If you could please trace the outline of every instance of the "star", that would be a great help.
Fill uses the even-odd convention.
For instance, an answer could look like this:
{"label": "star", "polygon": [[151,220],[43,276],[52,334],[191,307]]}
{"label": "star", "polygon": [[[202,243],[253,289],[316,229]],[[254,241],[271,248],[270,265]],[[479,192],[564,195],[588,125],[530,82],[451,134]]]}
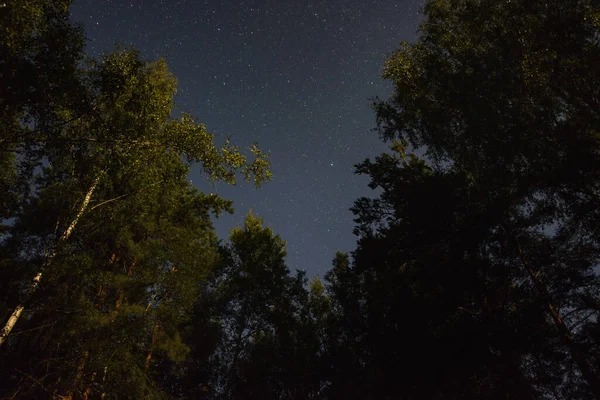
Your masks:
{"label": "star", "polygon": [[[235,187],[219,184],[212,188],[200,165],[192,165],[188,178],[201,192],[211,192],[233,202],[235,213],[231,218],[221,217],[213,222],[220,240],[228,240],[230,229],[239,225],[250,208],[294,249],[286,258],[289,269],[307,269],[309,276],[329,268],[336,250],[349,251],[355,246],[351,208],[355,200],[371,193],[366,180],[358,177],[347,167],[375,157],[388,149],[372,131],[376,121],[368,99],[389,94],[389,85],[379,77],[386,55],[392,53],[401,41],[415,40],[419,19],[414,11],[422,6],[423,0],[384,0],[376,2],[353,0],[294,2],[266,1],[259,11],[253,0],[169,2],[168,14],[164,13],[165,0],[143,0],[145,13],[130,5],[142,3],[111,1],[111,12],[106,11],[97,0],[75,0],[71,9],[73,19],[84,24],[89,38],[88,55],[94,57],[113,48],[115,41],[133,44],[147,60],[163,56],[178,81],[179,90],[175,100],[178,108],[193,115],[213,133],[217,143],[231,135],[231,143],[243,150],[256,141],[259,148],[270,155],[273,180],[257,189],[241,180]],[[0,6],[8,2],[0,0]]]}

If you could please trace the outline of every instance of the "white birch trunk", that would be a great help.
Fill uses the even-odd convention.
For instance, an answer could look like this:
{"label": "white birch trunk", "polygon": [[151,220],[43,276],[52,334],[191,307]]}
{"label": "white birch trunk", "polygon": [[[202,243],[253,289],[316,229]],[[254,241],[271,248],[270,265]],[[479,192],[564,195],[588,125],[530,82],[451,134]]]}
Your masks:
{"label": "white birch trunk", "polygon": [[7,322],[0,332],[0,347],[3,344],[22,314],[25,308],[24,303],[26,299],[34,293],[40,283],[44,270],[49,266],[50,266],[56,254],[56,249],[58,245],[64,242],[70,237],[78,222],[87,209],[93,194],[101,178],[101,174],[97,175],[85,196],[77,214],[66,229],[61,236],[53,246],[48,255],[45,262],[33,279],[29,288],[27,289],[25,299],[22,303],[17,306]]}

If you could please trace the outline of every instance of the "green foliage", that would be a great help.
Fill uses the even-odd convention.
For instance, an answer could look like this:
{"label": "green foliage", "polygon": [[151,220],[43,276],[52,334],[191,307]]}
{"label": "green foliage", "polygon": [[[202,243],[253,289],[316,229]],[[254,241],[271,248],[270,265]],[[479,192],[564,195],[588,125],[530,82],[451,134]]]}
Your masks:
{"label": "green foliage", "polygon": [[595,132],[598,118],[595,94],[588,88],[595,87],[598,56],[597,28],[591,21],[598,8],[593,2],[574,0],[550,2],[501,2],[493,5],[484,1],[429,1],[425,8],[427,17],[420,29],[420,39],[414,44],[406,43],[386,61],[384,76],[394,83],[395,93],[388,101],[376,103],[380,134],[387,139],[403,136],[414,146],[426,145],[428,153],[433,159],[455,163],[475,174],[492,175],[494,170],[503,169],[503,179],[493,184],[527,184],[554,176],[565,177],[578,171],[591,178],[587,171],[596,170],[593,154],[598,145]]}
{"label": "green foliage", "polygon": [[[4,321],[18,303],[26,309],[2,350],[2,394],[28,397],[67,396],[92,396],[136,398],[162,398],[165,393],[153,378],[163,362],[175,368],[187,358],[191,348],[183,340],[196,303],[220,257],[211,217],[232,211],[231,202],[195,191],[187,179],[191,163],[199,164],[209,179],[235,183],[238,172],[258,186],[270,178],[268,158],[255,146],[249,148],[253,161],[228,142],[221,149],[216,146],[213,134],[187,114],[172,119],[176,81],[163,60],[149,62],[141,60],[138,51],[118,49],[97,61],[83,59],[81,31],[68,21],[68,3],[27,2],[11,4],[0,12],[3,19],[0,67],[5,78],[0,93],[4,126],[0,141],[4,157],[0,184],[6,187],[2,199],[2,218],[14,218],[5,230],[0,260],[2,285],[7,297],[1,309]],[[43,274],[38,290],[32,292],[29,281],[41,270]]]}
{"label": "green foliage", "polygon": [[[426,16],[416,43],[405,43],[385,61],[384,76],[395,85],[391,98],[374,103],[380,137],[391,142],[390,151],[356,165],[356,173],[368,175],[379,196],[359,198],[353,206],[358,244],[351,254],[338,252],[323,280],[287,268],[285,241],[251,212],[223,245],[217,238],[210,218],[232,210],[232,202],[196,191],[186,177],[198,165],[209,180],[235,184],[239,174],[257,186],[271,178],[268,157],[254,144],[245,155],[227,139],[218,147],[213,134],[189,114],[174,114],[177,82],[164,60],[144,61],[136,50],[119,48],[95,61],[83,57],[83,31],[68,21],[69,1],[24,0],[0,7],[0,216],[3,220],[0,245],[0,313],[5,321],[18,304],[26,308],[0,353],[0,394],[8,398],[391,399],[590,399],[600,397],[599,281],[600,237],[598,205],[600,182],[599,110],[600,8],[593,0],[542,1],[429,0],[424,7]],[[42,272],[38,289],[31,290],[31,278]],[[410,152],[421,146],[425,152],[423,160]]]}
{"label": "green foliage", "polygon": [[[309,298],[304,275],[298,272],[294,278],[285,264],[285,242],[269,228],[263,226],[263,220],[249,213],[245,219],[243,227],[232,229],[230,236],[230,243],[221,249],[223,256],[220,267],[212,279],[214,304],[210,314],[218,323],[220,337],[206,366],[210,371],[208,385],[192,389],[193,396],[199,396],[203,393],[213,398],[305,398],[319,387],[318,368],[311,370],[318,350],[314,332],[316,314],[311,314],[311,305],[316,308],[324,296],[323,287]],[[191,346],[198,352],[201,342]],[[197,321],[204,326],[206,321]]]}

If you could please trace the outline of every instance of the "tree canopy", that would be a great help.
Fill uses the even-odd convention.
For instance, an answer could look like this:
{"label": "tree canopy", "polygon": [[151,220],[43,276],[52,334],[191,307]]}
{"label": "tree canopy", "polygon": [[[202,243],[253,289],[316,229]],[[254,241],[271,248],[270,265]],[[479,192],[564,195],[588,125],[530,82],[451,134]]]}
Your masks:
{"label": "tree canopy", "polygon": [[227,138],[220,141],[189,113],[174,113],[177,83],[165,60],[145,61],[137,50],[118,48],[94,60],[84,56],[83,30],[69,21],[69,1],[28,0],[8,3],[0,9],[0,242],[0,394],[1,398],[113,399],[600,399],[600,279],[600,195],[600,5],[592,0],[505,1],[471,0],[427,0],[417,41],[403,44],[386,59],[383,74],[395,87],[390,98],[373,102],[378,133],[391,149],[356,165],[356,173],[366,175],[379,195],[357,199],[352,207],[357,243],[352,253],[337,252],[325,276],[310,277],[286,264],[286,242],[251,211],[226,240],[218,238],[212,224],[215,217],[234,210],[232,201],[198,191],[186,178],[192,168],[200,168],[208,180],[235,184],[239,175],[258,186],[272,178],[268,158],[256,144],[243,152]]}

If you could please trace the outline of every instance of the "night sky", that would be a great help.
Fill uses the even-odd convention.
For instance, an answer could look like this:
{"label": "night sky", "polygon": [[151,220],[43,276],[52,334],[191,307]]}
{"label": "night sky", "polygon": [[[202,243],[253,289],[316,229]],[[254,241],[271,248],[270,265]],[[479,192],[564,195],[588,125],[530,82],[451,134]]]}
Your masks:
{"label": "night sky", "polygon": [[211,186],[196,166],[189,177],[200,190],[215,193],[234,201],[235,215],[221,217],[215,224],[219,238],[226,239],[230,228],[242,224],[244,215],[251,209],[287,241],[289,269],[306,269],[309,275],[323,274],[329,269],[336,250],[351,251],[357,241],[352,233],[353,217],[349,209],[357,197],[371,195],[367,178],[355,175],[353,165],[368,157],[373,158],[387,148],[372,130],[375,123],[370,98],[388,96],[392,87],[380,78],[384,56],[396,49],[402,40],[415,40],[423,0],[372,1],[336,0],[75,0],[72,9],[73,20],[83,23],[88,39],[88,54],[93,55],[112,49],[117,41],[126,46],[133,45],[148,59],[165,58],[179,81],[177,107],[192,114],[220,138],[231,136],[233,143],[245,148],[255,141],[271,156],[273,180],[259,189],[242,181],[235,188],[222,185]]}

